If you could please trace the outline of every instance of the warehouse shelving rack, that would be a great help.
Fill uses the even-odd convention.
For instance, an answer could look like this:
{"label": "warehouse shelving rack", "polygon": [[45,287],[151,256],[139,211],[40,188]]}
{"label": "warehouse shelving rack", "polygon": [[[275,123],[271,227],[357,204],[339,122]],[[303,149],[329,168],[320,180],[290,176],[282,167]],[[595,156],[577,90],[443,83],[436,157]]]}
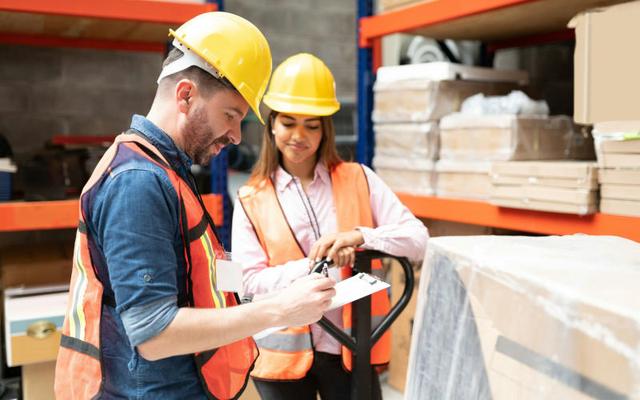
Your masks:
{"label": "warehouse shelving rack", "polygon": [[[512,0],[427,0],[373,16],[373,5],[371,0],[358,0],[357,42],[358,46],[358,129],[357,160],[371,166],[375,144],[371,118],[373,93],[372,89],[375,71],[380,66],[382,37],[396,33],[420,34],[437,39],[458,39],[481,40],[492,49],[561,40],[573,37],[573,33],[566,28],[568,21],[578,13],[591,8],[623,3],[629,0]],[[545,234],[561,234],[584,233],[599,235],[617,235],[640,242],[640,218],[597,213],[589,216],[581,216],[498,207],[484,202],[411,195],[404,193],[398,193],[400,199],[418,217],[457,222]]]}
{"label": "warehouse shelving rack", "polygon": [[[144,0],[55,0],[0,0],[0,43],[24,45],[137,51],[166,52],[168,30],[201,13],[222,9],[222,0],[196,3]],[[76,228],[78,219],[78,200],[62,200],[56,201],[22,202],[0,202],[0,232]],[[229,232],[230,220],[229,203],[225,208],[226,182],[226,154],[212,161],[212,194],[204,195],[203,200],[215,223],[225,232]]]}

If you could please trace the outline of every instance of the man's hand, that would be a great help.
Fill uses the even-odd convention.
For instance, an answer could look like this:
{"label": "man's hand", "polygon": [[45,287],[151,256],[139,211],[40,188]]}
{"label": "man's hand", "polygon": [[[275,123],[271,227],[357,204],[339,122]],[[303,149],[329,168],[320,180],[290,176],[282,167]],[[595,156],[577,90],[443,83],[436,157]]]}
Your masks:
{"label": "man's hand", "polygon": [[308,256],[311,265],[319,261],[324,258],[334,262],[335,266],[352,266],[355,261],[355,248],[363,244],[364,240],[362,233],[356,229],[348,232],[336,233],[322,236],[312,247]]}
{"label": "man's hand", "polygon": [[335,281],[318,274],[311,274],[295,281],[287,288],[281,291],[273,297],[266,300],[272,303],[277,314],[277,323],[274,325],[291,326],[295,326],[306,325],[317,322],[328,308],[335,293],[334,285]]}

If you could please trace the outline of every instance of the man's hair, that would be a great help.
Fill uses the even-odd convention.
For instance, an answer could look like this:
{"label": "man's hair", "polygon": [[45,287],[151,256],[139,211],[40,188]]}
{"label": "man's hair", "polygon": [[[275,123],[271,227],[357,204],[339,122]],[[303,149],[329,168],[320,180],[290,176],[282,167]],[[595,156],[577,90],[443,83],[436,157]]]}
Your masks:
{"label": "man's hair", "polygon": [[[159,88],[160,89],[177,82],[182,79],[188,79],[194,81],[202,93],[204,97],[208,97],[220,90],[226,89],[237,92],[237,89],[224,77],[219,79],[200,68],[195,66],[192,66],[184,70],[175,73],[164,78],[160,81]],[[173,48],[169,53],[163,63],[162,68],[163,68],[177,60],[183,56],[183,52],[177,48]]]}

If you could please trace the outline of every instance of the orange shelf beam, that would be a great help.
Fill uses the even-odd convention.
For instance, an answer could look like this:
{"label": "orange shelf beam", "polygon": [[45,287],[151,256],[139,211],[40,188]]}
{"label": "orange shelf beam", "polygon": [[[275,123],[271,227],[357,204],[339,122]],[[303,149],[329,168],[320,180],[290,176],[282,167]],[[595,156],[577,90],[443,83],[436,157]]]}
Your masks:
{"label": "orange shelf beam", "polygon": [[69,16],[76,17],[134,21],[156,23],[180,24],[201,13],[209,11],[215,11],[216,5],[211,3],[204,4],[141,0],[8,0],[0,0],[0,11]]}
{"label": "orange shelf beam", "polygon": [[65,37],[12,34],[0,32],[0,43],[18,45],[45,47],[59,47],[89,49],[118,50],[140,52],[138,51],[163,53],[166,49],[166,43],[126,41],[121,41],[98,39],[64,38]]}
{"label": "orange shelf beam", "polygon": [[580,233],[595,235],[616,235],[640,242],[640,218],[598,213],[586,216],[516,209],[495,206],[486,202],[411,195],[398,192],[399,199],[418,217],[500,228],[550,235],[560,235]]}
{"label": "orange shelf beam", "polygon": [[372,39],[395,33],[408,32],[420,28],[453,20],[502,8],[514,6],[537,0],[433,0],[420,3],[393,11],[389,11],[379,15],[360,19],[360,47],[370,47]]}
{"label": "orange shelf beam", "polygon": [[[76,229],[78,220],[78,199],[71,200],[28,202],[10,202],[0,203],[0,232],[28,231],[39,230],[64,229]],[[222,225],[223,220],[222,205],[222,195],[207,194],[203,196],[203,200],[216,225]]]}

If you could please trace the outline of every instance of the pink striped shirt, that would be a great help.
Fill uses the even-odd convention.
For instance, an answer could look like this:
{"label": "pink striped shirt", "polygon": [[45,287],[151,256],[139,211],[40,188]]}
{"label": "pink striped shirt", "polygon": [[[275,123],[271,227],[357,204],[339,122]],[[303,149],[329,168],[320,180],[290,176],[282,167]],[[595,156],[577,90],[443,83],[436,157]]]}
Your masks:
{"label": "pink striped shirt", "polygon": [[[336,211],[333,199],[330,175],[326,167],[319,163],[315,167],[314,176],[305,193],[298,178],[292,176],[280,167],[273,176],[277,195],[287,220],[306,255],[317,239],[317,234],[323,235],[337,232],[337,224]],[[388,186],[369,168],[364,167],[370,190],[370,201],[375,228],[360,227],[364,240],[363,248],[376,250],[395,255],[404,256],[414,261],[421,260],[425,252],[428,235],[427,229],[398,199]],[[286,287],[292,282],[308,273],[308,258],[294,260],[278,266],[268,267],[268,260],[242,207],[236,199],[233,218],[232,239],[233,261],[243,264],[243,283],[244,293],[261,294]],[[315,323],[311,328],[315,350],[340,355],[340,344]],[[324,314],[337,326],[342,326],[341,310],[337,309]],[[329,273],[336,281],[340,280],[337,268],[331,268]]]}

